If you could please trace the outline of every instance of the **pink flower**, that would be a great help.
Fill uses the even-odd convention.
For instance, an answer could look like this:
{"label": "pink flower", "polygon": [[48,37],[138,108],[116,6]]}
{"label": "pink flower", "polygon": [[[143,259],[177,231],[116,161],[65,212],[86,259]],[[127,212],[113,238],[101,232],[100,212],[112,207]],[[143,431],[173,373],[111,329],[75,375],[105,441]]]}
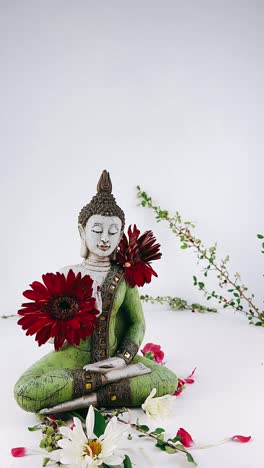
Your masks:
{"label": "pink flower", "polygon": [[178,385],[176,391],[172,394],[175,396],[179,396],[182,392],[185,387],[185,384],[192,384],[196,381],[192,378],[196,370],[196,368],[194,368],[194,369],[190,375],[187,378],[183,379],[178,378]]}
{"label": "pink flower", "polygon": [[183,446],[187,448],[190,447],[194,444],[194,442],[191,436],[185,429],[181,428],[180,428],[177,433],[176,435],[177,437],[181,437],[181,441],[180,441]]}
{"label": "pink flower", "polygon": [[141,351],[146,358],[153,360],[158,363],[162,364],[163,359],[164,357],[164,353],[161,349],[161,346],[153,343],[147,343]]}
{"label": "pink flower", "polygon": [[11,449],[11,453],[13,457],[23,457],[27,455],[27,449],[24,447],[16,447]]}
{"label": "pink flower", "polygon": [[231,437],[231,440],[234,441],[242,443],[246,443],[250,441],[251,440],[251,436],[233,435],[235,436]]}

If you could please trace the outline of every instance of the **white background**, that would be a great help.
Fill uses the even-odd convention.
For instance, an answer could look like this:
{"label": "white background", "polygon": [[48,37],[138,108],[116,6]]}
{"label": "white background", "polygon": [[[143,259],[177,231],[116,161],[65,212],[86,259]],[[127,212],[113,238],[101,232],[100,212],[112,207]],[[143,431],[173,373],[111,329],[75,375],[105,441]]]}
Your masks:
{"label": "white background", "polygon": [[22,301],[21,291],[44,273],[80,261],[77,217],[80,210],[94,195],[98,178],[103,169],[109,170],[112,176],[114,196],[127,215],[127,224],[136,223],[141,230],[152,229],[162,245],[163,257],[156,267],[160,278],[144,289],[144,293],[177,295],[192,300],[204,300],[192,286],[192,275],[198,273],[195,256],[191,252],[181,251],[177,242],[165,226],[156,224],[152,212],[137,207],[135,185],[140,184],[161,207],[180,212],[185,220],[192,220],[198,224],[197,233],[209,246],[218,241],[220,257],[230,253],[232,272],[239,271],[251,291],[256,293],[256,302],[262,306],[263,290],[263,257],[256,234],[263,231],[263,103],[263,21],[264,5],[262,1],[126,1],[2,1],[0,5],[1,127],[0,149],[1,165],[1,305],[4,313],[14,313]]}
{"label": "white background", "polygon": [[[231,271],[239,271],[259,305],[263,305],[263,257],[256,234],[263,231],[263,59],[263,23],[264,5],[262,1],[120,1],[6,1],[0,0],[0,66],[1,250],[1,314],[14,314],[22,301],[21,292],[43,273],[80,261],[77,219],[80,210],[94,195],[98,178],[104,168],[111,172],[115,197],[127,215],[127,224],[136,223],[141,230],[152,229],[162,245],[163,257],[156,267],[160,276],[142,291],[151,294],[170,294],[201,302],[204,298],[192,287],[192,275],[198,273],[195,256],[190,252],[182,251],[165,226],[156,224],[152,212],[137,207],[135,186],[139,184],[164,208],[180,211],[185,219],[198,223],[197,233],[209,246],[218,241],[220,258],[229,252],[232,260]],[[147,314],[148,332],[145,341],[160,343],[166,351],[168,366],[183,378],[198,365],[197,383],[179,398],[175,427],[183,426],[200,442],[210,442],[238,432],[255,437],[253,443],[245,446],[231,445],[196,455],[200,468],[261,468],[263,461],[263,329],[248,327],[245,319],[229,312],[212,316],[161,311],[154,316]],[[30,445],[36,435],[27,432],[26,427],[35,423],[35,417],[20,410],[13,401],[12,388],[20,373],[48,349],[40,349],[11,320],[1,323],[1,351],[3,370],[1,422],[4,459],[0,460],[1,468],[37,465],[34,461],[10,459],[7,454],[12,445]],[[144,466],[152,466],[153,458]]]}

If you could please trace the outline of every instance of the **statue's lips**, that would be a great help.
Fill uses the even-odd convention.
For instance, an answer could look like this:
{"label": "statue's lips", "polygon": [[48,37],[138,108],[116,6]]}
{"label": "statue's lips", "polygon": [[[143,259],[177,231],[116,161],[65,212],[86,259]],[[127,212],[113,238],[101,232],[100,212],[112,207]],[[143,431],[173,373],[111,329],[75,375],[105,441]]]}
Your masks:
{"label": "statue's lips", "polygon": [[100,245],[98,246],[100,250],[105,251],[107,251],[110,247],[111,246],[106,246],[102,245],[101,247]]}

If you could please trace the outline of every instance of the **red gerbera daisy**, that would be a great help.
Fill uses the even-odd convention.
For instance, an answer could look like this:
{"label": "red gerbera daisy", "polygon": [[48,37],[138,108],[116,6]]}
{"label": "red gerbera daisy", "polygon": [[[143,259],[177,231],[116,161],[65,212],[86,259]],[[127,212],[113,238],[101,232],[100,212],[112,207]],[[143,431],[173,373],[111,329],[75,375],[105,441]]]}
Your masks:
{"label": "red gerbera daisy", "polygon": [[95,308],[95,298],[92,297],[92,287],[93,281],[89,275],[81,276],[80,271],[77,275],[70,269],[66,277],[63,273],[47,273],[42,276],[43,284],[35,280],[30,286],[33,290],[27,290],[22,293],[26,298],[34,301],[22,304],[23,308],[18,311],[18,314],[24,316],[17,322],[25,330],[27,330],[26,335],[36,335],[35,339],[40,346],[48,341],[49,339],[54,337],[54,345],[56,351],[60,349],[66,340],[70,344],[79,345],[80,341],[88,336],[91,336],[98,325],[96,316],[99,312]]}
{"label": "red gerbera daisy", "polygon": [[160,246],[153,235],[152,231],[147,231],[139,237],[140,232],[134,224],[133,230],[129,225],[128,232],[128,240],[125,234],[122,237],[117,254],[117,261],[125,267],[125,279],[131,287],[142,286],[146,283],[150,283],[152,275],[158,276],[156,272],[151,268],[150,262],[157,259],[160,259],[162,255],[159,250]]}

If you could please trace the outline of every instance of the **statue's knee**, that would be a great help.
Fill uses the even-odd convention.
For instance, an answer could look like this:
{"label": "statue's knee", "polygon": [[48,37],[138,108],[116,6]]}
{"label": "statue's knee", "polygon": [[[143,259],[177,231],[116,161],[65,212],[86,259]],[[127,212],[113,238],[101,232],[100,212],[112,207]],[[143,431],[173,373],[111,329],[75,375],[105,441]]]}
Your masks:
{"label": "statue's knee", "polygon": [[26,379],[22,376],[15,385],[14,390],[14,396],[19,406],[24,410],[30,412],[38,412],[41,408],[41,404],[40,400],[36,396],[36,389],[39,378],[33,377]]}
{"label": "statue's knee", "polygon": [[178,384],[178,378],[174,373],[170,371],[170,376],[169,374],[167,383],[168,389],[168,394],[171,394],[175,392],[177,388]]}

